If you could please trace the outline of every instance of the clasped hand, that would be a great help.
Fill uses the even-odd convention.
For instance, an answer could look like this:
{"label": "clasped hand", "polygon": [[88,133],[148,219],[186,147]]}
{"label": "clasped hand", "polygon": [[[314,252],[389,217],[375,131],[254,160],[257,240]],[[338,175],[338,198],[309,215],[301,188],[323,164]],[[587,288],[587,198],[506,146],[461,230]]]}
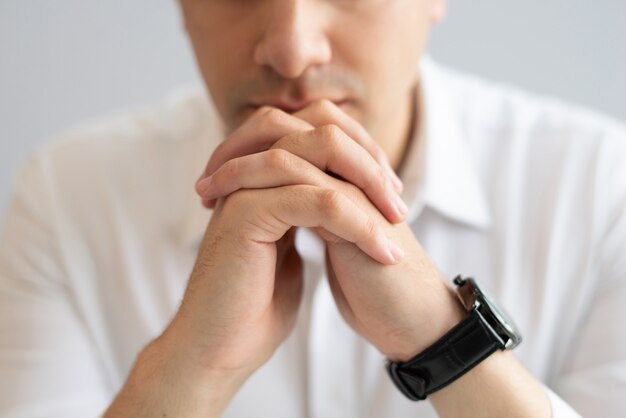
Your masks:
{"label": "clasped hand", "polygon": [[181,307],[173,323],[194,346],[189,352],[200,357],[201,364],[210,369],[235,370],[251,373],[265,362],[293,328],[302,292],[302,262],[293,245],[295,227],[311,228],[326,242],[327,273],[334,298],[343,317],[351,327],[391,359],[407,360],[434,342],[461,319],[462,313],[453,291],[429,259],[404,220],[407,210],[399,195],[402,185],[390,166],[384,153],[363,127],[331,102],[321,100],[292,115],[275,108],[260,108],[223,142],[210,158],[205,171],[195,186],[205,206],[214,209]]}

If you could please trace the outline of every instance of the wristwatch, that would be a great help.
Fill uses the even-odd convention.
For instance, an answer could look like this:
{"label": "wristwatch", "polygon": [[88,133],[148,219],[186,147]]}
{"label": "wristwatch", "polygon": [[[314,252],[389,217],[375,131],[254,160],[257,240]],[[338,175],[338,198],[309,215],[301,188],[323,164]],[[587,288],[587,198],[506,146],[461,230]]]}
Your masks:
{"label": "wristwatch", "polygon": [[464,278],[459,275],[454,280],[460,301],[468,312],[468,316],[430,347],[407,362],[402,363],[387,360],[386,369],[392,380],[400,391],[411,400],[424,400],[430,394],[448,385],[470,370],[497,350],[514,349],[523,339],[509,316],[494,303],[485,290],[471,277]]}

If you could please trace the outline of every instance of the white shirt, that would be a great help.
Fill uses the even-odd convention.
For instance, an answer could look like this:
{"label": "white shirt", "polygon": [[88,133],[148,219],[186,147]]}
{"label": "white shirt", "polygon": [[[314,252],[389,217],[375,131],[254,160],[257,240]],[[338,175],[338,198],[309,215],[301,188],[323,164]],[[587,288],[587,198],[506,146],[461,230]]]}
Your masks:
{"label": "white shirt", "polygon": [[[583,110],[443,69],[427,59],[421,68],[425,112],[424,153],[411,149],[401,175],[410,209],[408,220],[417,238],[447,278],[460,273],[477,276],[519,325],[525,341],[513,352],[548,389],[555,418],[586,416],[623,418],[626,405],[626,128],[615,122]],[[202,208],[193,187],[212,151],[222,139],[220,124],[202,89],[178,93],[153,106],[84,126],[62,135],[35,153],[17,176],[14,198],[0,243],[0,417],[85,417],[101,415],[123,384],[140,349],[163,331],[180,303],[210,212]],[[323,247],[309,231],[300,230],[295,243],[305,261],[305,294],[295,330],[263,367],[248,380],[229,406],[224,417],[362,417],[431,418],[437,416],[429,402],[414,403],[401,396],[385,373],[383,355],[348,328],[336,309],[323,271]]]}

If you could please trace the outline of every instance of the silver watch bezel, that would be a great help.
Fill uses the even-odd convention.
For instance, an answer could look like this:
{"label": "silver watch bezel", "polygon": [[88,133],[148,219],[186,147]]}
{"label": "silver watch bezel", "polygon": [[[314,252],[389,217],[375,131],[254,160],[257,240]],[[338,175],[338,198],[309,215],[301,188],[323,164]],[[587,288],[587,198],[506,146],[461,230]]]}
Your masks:
{"label": "silver watch bezel", "polygon": [[512,349],[519,345],[522,341],[522,337],[517,327],[509,315],[497,305],[484,287],[475,278],[469,277],[464,278],[459,275],[454,279],[454,283],[457,287],[457,293],[461,302],[467,311],[476,311],[484,322],[492,331],[497,338],[501,340],[503,348],[508,350]]}

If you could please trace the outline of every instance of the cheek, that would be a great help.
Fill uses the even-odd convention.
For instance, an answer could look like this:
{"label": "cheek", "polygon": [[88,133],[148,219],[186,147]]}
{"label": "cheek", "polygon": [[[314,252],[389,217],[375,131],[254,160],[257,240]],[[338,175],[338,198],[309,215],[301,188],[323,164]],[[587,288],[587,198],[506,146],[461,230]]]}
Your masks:
{"label": "cheek", "polygon": [[238,52],[241,50],[233,39],[223,34],[220,36],[212,31],[205,31],[194,36],[194,46],[195,52],[203,73],[214,82],[215,78],[220,80],[229,75],[237,68]]}
{"label": "cheek", "polygon": [[342,30],[334,33],[336,58],[340,65],[344,65],[352,72],[361,76],[367,88],[364,106],[368,118],[377,119],[384,117],[385,109],[391,109],[396,102],[404,102],[404,98],[414,85],[417,73],[419,59],[423,53],[429,28],[429,20],[424,12],[425,8],[423,1],[409,0],[384,1],[384,7],[373,9],[366,14],[356,15],[349,19],[340,26]]}
{"label": "cheek", "polygon": [[245,77],[244,72],[251,68],[253,43],[251,37],[251,28],[248,24],[246,31],[241,29],[246,24],[239,19],[232,23],[227,19],[215,19],[209,16],[219,15],[206,10],[202,16],[208,16],[203,19],[199,17],[188,23],[187,31],[192,42],[198,66],[219,113],[224,117],[228,117],[231,111],[228,107],[228,94],[237,81]]}
{"label": "cheek", "polygon": [[424,9],[416,5],[417,1],[405,0],[393,1],[394,6],[387,7],[386,13],[380,15],[372,25],[371,37],[367,42],[377,50],[373,55],[373,62],[382,78],[393,84],[411,83],[417,68],[418,61],[424,49],[428,27],[428,21],[423,12],[419,12]]}

